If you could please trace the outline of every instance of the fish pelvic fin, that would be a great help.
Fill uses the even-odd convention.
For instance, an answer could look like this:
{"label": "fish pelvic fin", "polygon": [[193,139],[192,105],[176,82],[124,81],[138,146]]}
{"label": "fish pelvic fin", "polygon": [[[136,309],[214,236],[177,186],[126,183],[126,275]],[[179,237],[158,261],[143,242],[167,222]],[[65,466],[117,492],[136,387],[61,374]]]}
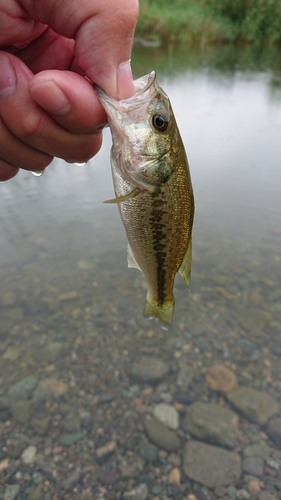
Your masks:
{"label": "fish pelvic fin", "polygon": [[140,189],[136,188],[135,188],[127,194],[122,196],[117,197],[113,199],[105,200],[104,203],[111,204],[120,203],[128,200],[135,197],[140,193]]}
{"label": "fish pelvic fin", "polygon": [[191,268],[192,252],[192,244],[191,237],[189,243],[189,244],[181,265],[178,272],[184,280],[189,289],[190,283]]}
{"label": "fish pelvic fin", "polygon": [[174,301],[162,304],[160,304],[155,301],[151,300],[148,297],[146,300],[143,316],[150,319],[155,318],[163,329],[168,330],[169,327],[172,321],[174,305]]}
{"label": "fish pelvic fin", "polygon": [[141,270],[134,257],[130,246],[128,243],[127,252],[127,257],[128,267],[131,268],[135,268]]}

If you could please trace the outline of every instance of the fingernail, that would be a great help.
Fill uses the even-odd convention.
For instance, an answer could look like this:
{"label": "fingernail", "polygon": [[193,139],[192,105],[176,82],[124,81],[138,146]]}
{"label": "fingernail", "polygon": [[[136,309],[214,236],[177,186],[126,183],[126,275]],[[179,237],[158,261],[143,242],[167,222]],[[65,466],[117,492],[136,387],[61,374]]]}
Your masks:
{"label": "fingernail", "polygon": [[58,86],[52,81],[47,81],[43,81],[37,82],[31,85],[29,90],[32,98],[42,107],[48,112],[58,116],[66,116],[71,109],[71,104],[69,100]]}
{"label": "fingernail", "polygon": [[16,86],[16,76],[13,68],[10,62],[8,57],[4,54],[0,52],[0,99],[2,100],[6,99],[12,95],[15,90]]}
{"label": "fingernail", "polygon": [[120,99],[124,99],[129,97],[133,95],[135,91],[134,90],[133,78],[132,73],[131,64],[131,60],[130,60],[120,64],[117,71],[117,90],[118,98]]}

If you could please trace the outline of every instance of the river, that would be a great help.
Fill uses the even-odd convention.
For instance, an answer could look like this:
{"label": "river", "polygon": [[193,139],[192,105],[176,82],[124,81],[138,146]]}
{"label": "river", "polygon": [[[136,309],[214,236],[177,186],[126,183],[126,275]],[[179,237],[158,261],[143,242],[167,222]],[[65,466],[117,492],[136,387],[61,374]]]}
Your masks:
{"label": "river", "polygon": [[281,159],[281,58],[278,50],[257,48],[147,49],[136,45],[132,61],[136,78],[155,69],[159,83],[170,97],[189,160],[196,205],[193,238],[193,260],[190,292],[180,278],[176,279],[174,321],[169,333],[141,317],[147,288],[140,272],[127,268],[125,234],[115,206],[103,204],[113,193],[109,159],[111,140],[109,130],[105,130],[102,149],[86,166],[80,167],[55,159],[39,179],[24,171],[0,187],[0,498],[37,500],[86,499],[175,499],[204,500],[245,498],[266,493],[280,499],[281,485]]}

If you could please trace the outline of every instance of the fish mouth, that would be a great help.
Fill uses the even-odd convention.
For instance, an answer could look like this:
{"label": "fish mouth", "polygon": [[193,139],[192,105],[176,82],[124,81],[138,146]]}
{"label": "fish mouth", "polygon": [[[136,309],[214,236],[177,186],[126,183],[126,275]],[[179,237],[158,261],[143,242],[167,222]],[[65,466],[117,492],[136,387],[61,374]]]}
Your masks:
{"label": "fish mouth", "polygon": [[152,96],[156,93],[159,88],[156,78],[156,74],[154,70],[150,72],[150,73],[139,78],[134,81],[135,93],[134,95],[126,99],[120,100],[119,101],[107,95],[98,85],[94,84],[94,89],[99,100],[107,113],[111,116],[113,109],[114,109],[120,112],[120,113],[133,110],[138,108],[147,102],[151,100]]}

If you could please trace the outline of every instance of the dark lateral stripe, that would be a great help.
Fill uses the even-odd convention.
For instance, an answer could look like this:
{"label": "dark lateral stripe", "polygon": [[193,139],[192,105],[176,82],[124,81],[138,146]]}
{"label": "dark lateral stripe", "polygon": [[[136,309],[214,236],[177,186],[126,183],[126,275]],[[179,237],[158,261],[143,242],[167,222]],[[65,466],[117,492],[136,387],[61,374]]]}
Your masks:
{"label": "dark lateral stripe", "polygon": [[152,196],[152,215],[150,218],[150,222],[152,230],[152,242],[154,254],[156,258],[157,264],[157,297],[159,305],[163,305],[166,301],[166,270],[164,265],[166,257],[166,252],[162,251],[166,248],[166,233],[164,232],[165,224],[162,223],[163,217],[166,213],[164,209],[161,208],[165,206],[163,200],[156,198],[160,194],[158,189]]}

